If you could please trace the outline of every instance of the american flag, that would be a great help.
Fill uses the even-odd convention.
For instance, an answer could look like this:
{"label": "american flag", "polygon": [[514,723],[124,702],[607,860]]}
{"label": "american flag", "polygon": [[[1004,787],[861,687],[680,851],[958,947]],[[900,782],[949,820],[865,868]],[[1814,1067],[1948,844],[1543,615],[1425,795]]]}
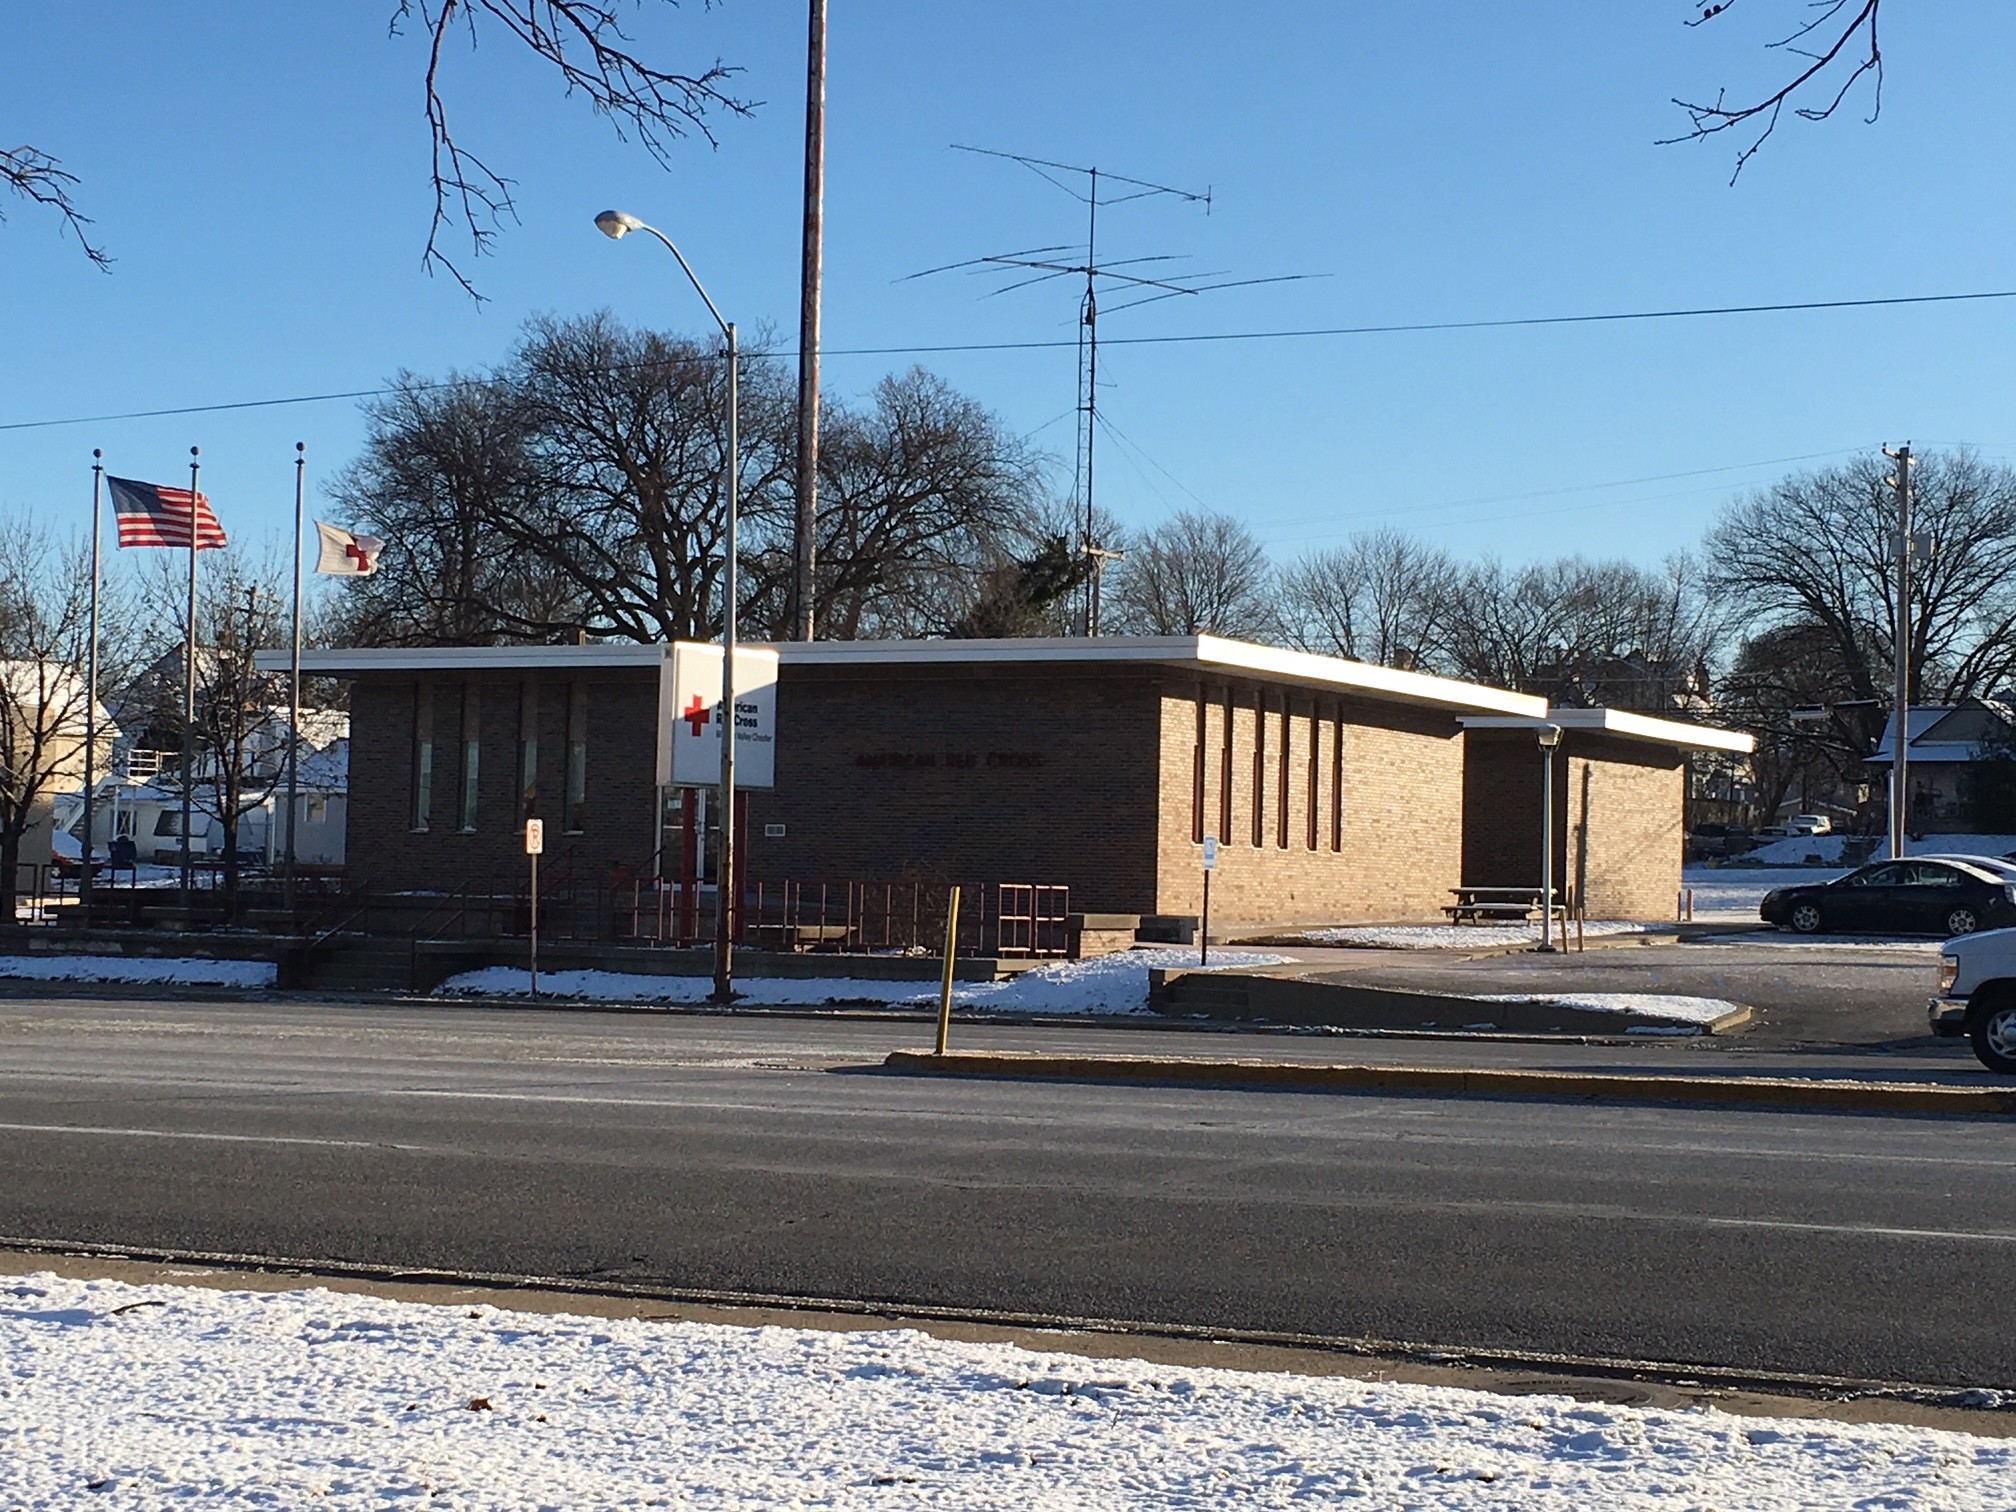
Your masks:
{"label": "american flag", "polygon": [[226,534],[203,494],[144,482],[107,477],[117,524],[120,547],[176,547],[187,549],[191,546],[192,516],[196,550],[226,547]]}

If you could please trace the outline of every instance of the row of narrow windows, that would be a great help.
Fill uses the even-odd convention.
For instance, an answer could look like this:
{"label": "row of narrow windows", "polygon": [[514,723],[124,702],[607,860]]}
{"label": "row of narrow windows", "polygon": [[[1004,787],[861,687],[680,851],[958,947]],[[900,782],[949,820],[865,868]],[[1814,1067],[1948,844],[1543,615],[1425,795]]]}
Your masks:
{"label": "row of narrow windows", "polygon": [[[410,826],[415,831],[430,831],[440,818],[462,833],[476,832],[485,816],[481,799],[483,686],[472,682],[459,684],[418,683],[413,691],[413,749]],[[565,708],[564,768],[559,792],[561,828],[573,834],[585,828],[587,805],[587,686],[573,682],[562,686]],[[517,686],[516,787],[520,796],[519,811],[507,817],[513,829],[524,819],[551,813],[550,805],[542,803],[540,730],[541,686],[529,679]],[[491,697],[509,696],[509,688],[489,684]]]}
{"label": "row of narrow windows", "polygon": [[[1299,711],[1286,695],[1273,699],[1258,689],[1246,700],[1229,689],[1200,692],[1196,699],[1196,737],[1193,749],[1192,839],[1199,844],[1209,832],[1222,844],[1235,844],[1243,833],[1253,847],[1324,849],[1340,853],[1343,847],[1343,754],[1345,723],[1341,708],[1325,712],[1313,702]],[[1234,814],[1235,782],[1242,724],[1250,747],[1247,814]],[[1270,732],[1279,749],[1269,752]],[[1208,802],[1215,787],[1216,804]]]}

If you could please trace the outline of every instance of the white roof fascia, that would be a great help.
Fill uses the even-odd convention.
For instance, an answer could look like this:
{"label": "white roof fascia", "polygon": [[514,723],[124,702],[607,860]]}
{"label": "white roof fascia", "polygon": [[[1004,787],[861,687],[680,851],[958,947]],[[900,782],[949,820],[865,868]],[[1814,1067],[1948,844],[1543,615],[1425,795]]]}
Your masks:
{"label": "white roof fascia", "polygon": [[1609,708],[1562,708],[1549,710],[1543,719],[1517,719],[1465,717],[1460,722],[1470,729],[1535,729],[1545,722],[1570,731],[1599,734],[1699,750],[1716,750],[1746,755],[1754,751],[1755,738],[1747,733],[1719,729]]}
{"label": "white roof fascia", "polygon": [[[1117,637],[791,642],[743,647],[774,650],[783,666],[872,666],[903,667],[1058,664],[1167,666],[1286,682],[1330,692],[1453,710],[1539,718],[1547,711],[1541,697],[1427,674],[1211,636]],[[301,667],[307,675],[349,675],[370,672],[441,672],[525,668],[657,666],[671,654],[669,644],[616,644],[585,646],[382,648],[303,651]],[[256,660],[263,671],[285,671],[290,663],[286,651],[261,651]]]}
{"label": "white roof fascia", "polygon": [[1538,717],[1546,710],[1543,698],[1436,676],[1206,635],[1162,637],[1066,637],[782,643],[777,648],[783,666],[931,666],[1044,664],[1155,665],[1242,675],[1372,698],[1457,710],[1472,710]]}
{"label": "white roof fascia", "polygon": [[[348,648],[302,651],[301,668],[305,675],[324,676],[379,672],[471,671],[524,668],[580,668],[659,667],[671,654],[670,644],[625,643],[597,645],[478,647]],[[256,652],[255,661],[261,671],[284,672],[290,668],[290,652],[282,650]]]}

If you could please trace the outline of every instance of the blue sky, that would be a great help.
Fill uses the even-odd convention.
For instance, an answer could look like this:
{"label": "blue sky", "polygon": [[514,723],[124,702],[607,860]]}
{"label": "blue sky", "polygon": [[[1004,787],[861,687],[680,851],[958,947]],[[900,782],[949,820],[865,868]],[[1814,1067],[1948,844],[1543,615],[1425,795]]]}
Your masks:
{"label": "blue sky", "polygon": [[[1213,211],[1153,200],[1110,211],[1101,250],[1115,257],[1175,253],[1240,276],[1325,275],[1109,315],[1102,364],[1100,504],[1137,523],[1198,502],[1242,516],[1283,561],[1369,526],[1394,525],[1456,550],[1522,560],[1569,550],[1648,561],[1693,542],[1733,492],[1886,442],[1970,443],[1996,459],[2016,457],[2009,358],[2016,302],[1524,330],[1126,346],[1119,338],[2016,288],[2008,165],[2016,159],[2016,8],[1970,0],[1886,11],[1884,115],[1865,127],[1866,95],[1825,125],[1788,121],[1732,189],[1734,142],[1658,147],[1685,122],[1669,97],[1775,82],[1788,62],[1760,45],[1804,10],[1798,0],[1751,0],[1717,25],[1689,30],[1681,0],[1568,0],[1542,7],[1369,4],[1369,0],[1109,1],[831,0],[826,338],[829,349],[1073,339],[1075,295],[1058,285],[991,298],[958,276],[903,281],[935,263],[1077,238],[1081,208],[1025,170],[948,150],[967,142],[1213,191]],[[597,236],[593,213],[620,205],[671,232],[731,319],[795,334],[804,18],[801,0],[726,0],[639,12],[639,47],[658,60],[735,63],[755,117],[718,121],[719,149],[691,140],[663,170],[501,41],[449,57],[450,106],[461,138],[515,180],[521,218],[470,271],[489,299],[482,307],[419,265],[430,206],[418,39],[387,39],[388,0],[314,6],[14,0],[0,73],[0,137],[56,153],[117,263],[100,275],[34,206],[0,205],[0,424],[368,388],[401,369],[437,376],[499,360],[528,314],[610,308],[629,321],[701,334],[706,318],[661,248]],[[308,443],[311,487],[357,453],[363,429],[354,402],[0,430],[0,510],[82,521],[94,445],[117,473],[175,482],[200,443],[206,492],[240,539],[278,538],[291,506],[293,444]],[[1068,482],[1075,357],[1070,349],[918,357],[1056,455]],[[827,392],[860,395],[904,357],[830,355]]]}

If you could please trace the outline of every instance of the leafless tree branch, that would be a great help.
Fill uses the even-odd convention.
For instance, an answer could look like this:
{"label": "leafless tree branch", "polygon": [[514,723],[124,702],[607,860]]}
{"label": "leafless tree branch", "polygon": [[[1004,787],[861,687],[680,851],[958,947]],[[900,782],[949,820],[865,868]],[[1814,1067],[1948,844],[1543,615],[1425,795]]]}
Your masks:
{"label": "leafless tree branch", "polygon": [[396,36],[407,21],[416,19],[429,37],[429,58],[424,80],[425,108],[432,144],[434,208],[423,258],[424,267],[446,271],[473,298],[482,299],[460,266],[443,248],[444,234],[458,226],[468,232],[472,257],[487,252],[502,219],[516,216],[510,181],[458,142],[451,127],[442,90],[443,52],[452,28],[460,23],[473,49],[485,27],[502,29],[559,73],[567,94],[584,93],[594,111],[610,120],[620,140],[636,140],[660,163],[667,162],[671,143],[695,133],[714,146],[710,112],[749,115],[752,105],[726,92],[734,70],[718,61],[696,74],[668,73],[637,56],[613,0],[397,0],[389,28]]}
{"label": "leafless tree branch", "polygon": [[[1726,91],[1719,91],[1712,102],[1696,102],[1676,97],[1672,102],[1688,113],[1691,125],[1687,133],[1661,140],[1660,145],[1702,140],[1722,132],[1761,122],[1757,135],[1737,154],[1731,184],[1775,131],[1784,109],[1792,103],[1796,117],[1813,122],[1832,117],[1858,81],[1868,74],[1873,79],[1872,123],[1880,116],[1883,66],[1878,37],[1878,19],[1882,0],[1813,0],[1814,17],[1770,47],[1785,49],[1808,60],[1807,66],[1774,92],[1746,105],[1730,105]],[[1815,81],[1846,66],[1850,70],[1823,106],[1793,105],[1794,97]],[[1706,4],[1688,26],[1698,26],[1729,13],[1737,0]],[[1817,50],[1799,45],[1817,32],[1829,42]],[[1853,7],[1853,14],[1836,30],[1835,23]]]}
{"label": "leafless tree branch", "polygon": [[0,149],[0,184],[33,203],[54,209],[79,241],[87,257],[102,270],[109,271],[112,258],[85,232],[92,220],[80,212],[71,196],[71,189],[79,182],[76,176],[60,168],[59,160],[32,146],[25,145],[12,149]]}

